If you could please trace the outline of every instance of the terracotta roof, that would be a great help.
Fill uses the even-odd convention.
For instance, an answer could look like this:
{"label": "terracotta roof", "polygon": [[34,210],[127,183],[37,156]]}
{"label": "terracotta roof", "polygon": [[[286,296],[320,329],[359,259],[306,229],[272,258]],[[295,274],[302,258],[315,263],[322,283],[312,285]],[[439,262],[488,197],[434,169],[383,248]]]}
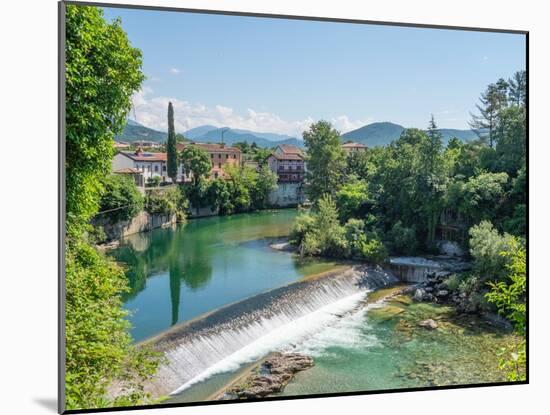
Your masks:
{"label": "terracotta roof", "polygon": [[119,152],[119,154],[122,154],[130,158],[135,161],[151,161],[149,162],[167,161],[167,153],[155,152],[143,152],[138,149],[137,151],[133,152]]}
{"label": "terracotta roof", "polygon": [[347,148],[364,148],[368,147],[363,144],[355,142],[349,142],[351,143],[346,143],[342,145],[342,147]]}
{"label": "terracotta roof", "polygon": [[302,150],[298,147],[293,145],[283,144],[278,145],[278,146],[282,151],[283,153],[288,154],[297,154],[301,155],[303,154]]}
{"label": "terracotta roof", "polygon": [[270,155],[272,156],[279,160],[298,160],[303,161],[303,156],[300,154],[286,153],[288,154],[280,154],[275,152]]}
{"label": "terracotta roof", "polygon": [[176,147],[178,151],[182,151],[185,147],[191,145],[199,147],[208,152],[214,152],[237,153],[241,153],[241,150],[235,147],[214,143],[196,143],[193,142],[189,143],[177,143]]}

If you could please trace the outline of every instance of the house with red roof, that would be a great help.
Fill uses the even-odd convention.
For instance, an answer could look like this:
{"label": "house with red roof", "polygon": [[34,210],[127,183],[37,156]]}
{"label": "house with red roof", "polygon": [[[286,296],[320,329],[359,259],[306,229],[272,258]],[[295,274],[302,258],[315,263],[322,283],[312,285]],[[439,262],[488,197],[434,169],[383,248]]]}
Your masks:
{"label": "house with red roof", "polygon": [[292,145],[281,144],[277,146],[271,155],[267,159],[268,166],[278,177],[278,183],[300,183],[304,181],[306,169],[305,155],[301,149]]}

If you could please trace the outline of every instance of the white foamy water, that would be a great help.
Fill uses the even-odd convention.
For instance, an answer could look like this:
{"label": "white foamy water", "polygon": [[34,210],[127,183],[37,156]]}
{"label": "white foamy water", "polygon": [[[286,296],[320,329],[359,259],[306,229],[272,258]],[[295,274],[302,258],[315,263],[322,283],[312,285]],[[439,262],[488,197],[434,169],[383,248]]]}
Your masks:
{"label": "white foamy water", "polygon": [[229,330],[224,330],[211,336],[200,336],[191,342],[187,342],[166,354],[170,362],[169,369],[179,379],[188,379],[171,394],[176,394],[216,374],[237,370],[242,365],[256,360],[273,351],[283,350],[292,346],[335,322],[345,314],[353,310],[365,296],[367,292],[348,281],[339,281],[325,284],[311,292],[311,297],[304,302],[288,304],[278,312],[268,317],[260,319],[247,326]]}
{"label": "white foamy water", "polygon": [[164,351],[167,361],[157,372],[156,381],[166,393],[177,394],[197,383],[205,380],[217,374],[235,371],[245,364],[258,360],[271,352],[291,350],[299,345],[313,349],[314,341],[318,342],[317,349],[321,350],[322,343],[349,342],[357,342],[361,333],[354,329],[356,322],[362,315],[353,312],[360,309],[359,304],[370,290],[397,281],[393,274],[382,269],[364,267],[347,273],[341,277],[314,281],[275,293],[260,300],[259,307],[252,302],[250,308],[244,308],[230,318],[231,313],[219,316],[218,322],[182,331],[180,337],[169,339],[171,346]]}
{"label": "white foamy water", "polygon": [[363,350],[368,347],[376,346],[380,343],[376,337],[365,332],[365,323],[366,315],[371,308],[379,307],[381,304],[370,304],[366,307],[362,307],[324,327],[319,331],[293,347],[292,351],[302,353],[314,357],[324,356],[330,353],[331,348],[337,347],[349,349],[354,348],[359,348]]}

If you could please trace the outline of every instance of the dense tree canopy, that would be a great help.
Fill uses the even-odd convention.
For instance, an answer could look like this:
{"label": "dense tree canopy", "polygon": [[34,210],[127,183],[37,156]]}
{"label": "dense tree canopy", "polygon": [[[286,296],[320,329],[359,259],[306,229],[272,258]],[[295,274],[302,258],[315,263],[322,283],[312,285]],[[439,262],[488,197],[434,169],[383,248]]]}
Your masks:
{"label": "dense tree canopy", "polygon": [[70,231],[77,231],[77,225],[85,224],[98,209],[99,196],[101,192],[101,178],[109,173],[113,151],[113,136],[121,132],[126,122],[126,116],[131,107],[131,97],[140,87],[144,77],[140,69],[142,63],[141,50],[132,47],[118,20],[108,24],[103,18],[102,11],[96,7],[68,6],[66,12],[66,73],[66,203],[67,219]]}
{"label": "dense tree canopy", "polygon": [[311,125],[308,131],[304,132],[303,136],[307,151],[308,156],[307,165],[307,177],[308,185],[306,190],[311,199],[316,200],[326,194],[333,194],[339,189],[343,182],[343,176],[346,165],[346,161],[345,154],[340,144],[340,137],[339,132],[332,128],[331,124],[325,121],[320,121]]}
{"label": "dense tree canopy", "polygon": [[[113,153],[113,136],[123,130],[131,103],[131,95],[138,90],[144,77],[141,71],[141,52],[131,46],[118,20],[108,24],[103,18],[101,8],[69,5],[66,10],[66,188],[67,229],[65,256],[66,261],[65,334],[66,354],[65,392],[67,409],[83,409],[119,405],[129,405],[147,402],[140,381],[152,375],[158,361],[147,349],[138,350],[133,347],[120,296],[127,288],[126,280],[120,267],[113,261],[97,251],[87,239],[88,222],[96,214],[101,203],[118,206],[124,198],[133,199],[135,195],[124,190],[123,184],[103,179],[109,172]],[[107,396],[107,388],[114,381],[120,382],[123,392],[114,401]],[[105,184],[109,192],[102,201]]]}

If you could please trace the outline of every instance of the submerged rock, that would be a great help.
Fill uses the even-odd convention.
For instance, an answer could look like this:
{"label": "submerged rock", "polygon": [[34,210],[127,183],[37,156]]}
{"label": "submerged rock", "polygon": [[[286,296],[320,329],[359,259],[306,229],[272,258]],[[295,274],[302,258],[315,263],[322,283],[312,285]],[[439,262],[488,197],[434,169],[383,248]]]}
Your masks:
{"label": "submerged rock", "polygon": [[258,371],[252,374],[248,377],[240,384],[231,388],[225,392],[221,399],[249,399],[260,398],[282,391],[292,378],[296,372],[310,368],[314,365],[313,358],[299,353],[275,353],[265,360]]}
{"label": "submerged rock", "polygon": [[420,288],[417,288],[414,294],[414,300],[417,301],[423,301],[426,293],[424,289]]}
{"label": "submerged rock", "polygon": [[418,323],[419,326],[426,328],[431,330],[436,329],[440,326],[438,324],[435,320],[431,319],[427,319]]}

